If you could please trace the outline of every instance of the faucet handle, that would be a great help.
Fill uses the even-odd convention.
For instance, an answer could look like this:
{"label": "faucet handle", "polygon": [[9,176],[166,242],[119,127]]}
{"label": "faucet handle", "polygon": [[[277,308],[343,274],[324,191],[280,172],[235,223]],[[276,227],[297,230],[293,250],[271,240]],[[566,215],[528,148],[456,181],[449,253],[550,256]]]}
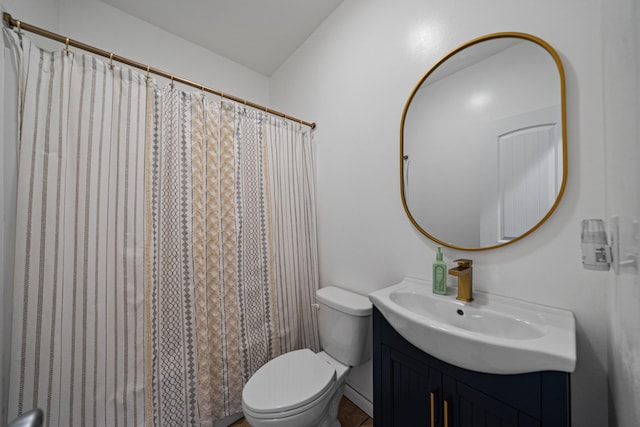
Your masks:
{"label": "faucet handle", "polygon": [[471,259],[458,259],[454,260],[458,265],[458,267],[465,268],[470,268],[473,262]]}

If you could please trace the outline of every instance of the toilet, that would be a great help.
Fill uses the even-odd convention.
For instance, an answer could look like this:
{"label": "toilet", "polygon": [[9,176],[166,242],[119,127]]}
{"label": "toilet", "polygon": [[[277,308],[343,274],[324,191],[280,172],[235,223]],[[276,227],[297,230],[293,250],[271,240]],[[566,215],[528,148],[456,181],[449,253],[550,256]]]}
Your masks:
{"label": "toilet", "polygon": [[270,361],[256,371],[246,384],[242,394],[242,406],[245,419],[254,427],[272,426],[285,427],[341,427],[338,418],[338,407],[344,391],[346,378],[352,366],[357,366],[367,361],[371,355],[370,331],[372,306],[368,298],[337,287],[325,287],[316,291],[316,301],[318,305],[318,326],[322,351],[315,353],[308,349],[297,350],[281,355]]}

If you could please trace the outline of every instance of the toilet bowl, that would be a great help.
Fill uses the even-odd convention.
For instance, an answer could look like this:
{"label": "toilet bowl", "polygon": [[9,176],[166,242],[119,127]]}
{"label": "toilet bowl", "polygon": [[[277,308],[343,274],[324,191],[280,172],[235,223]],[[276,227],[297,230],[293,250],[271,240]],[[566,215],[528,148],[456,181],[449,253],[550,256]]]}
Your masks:
{"label": "toilet bowl", "polygon": [[253,427],[268,426],[297,427],[307,426],[338,427],[332,420],[337,420],[337,409],[343,391],[346,378],[350,368],[334,360],[324,352],[314,353],[306,348],[287,353],[273,360],[258,370],[250,379],[243,391],[243,411],[246,419]]}
{"label": "toilet bowl", "polygon": [[321,345],[324,351],[314,353],[308,349],[297,350],[279,356],[262,366],[249,380],[244,387],[242,397],[242,406],[245,419],[254,427],[276,426],[281,427],[341,427],[337,418],[339,403],[344,391],[346,379],[351,367],[366,362],[370,357],[369,337],[371,325],[371,304],[366,297],[335,287],[329,287],[317,290],[316,297],[318,305],[318,322]]}

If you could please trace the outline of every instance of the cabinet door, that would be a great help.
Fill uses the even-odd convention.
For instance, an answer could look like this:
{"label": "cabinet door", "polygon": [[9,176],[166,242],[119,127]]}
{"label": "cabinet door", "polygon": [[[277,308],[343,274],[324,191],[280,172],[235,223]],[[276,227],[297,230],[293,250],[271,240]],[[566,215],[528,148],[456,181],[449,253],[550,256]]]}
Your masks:
{"label": "cabinet door", "polygon": [[438,402],[441,401],[441,376],[439,372],[430,368],[425,364],[383,345],[382,350],[383,376],[382,380],[383,398],[377,403],[382,405],[382,420],[375,419],[376,426],[392,427],[421,426],[437,426],[440,415]]}
{"label": "cabinet door", "polygon": [[[445,388],[445,399],[447,399],[450,419],[449,426],[454,427],[539,427],[541,423],[514,408],[464,384],[445,377],[443,381]],[[455,392],[450,389],[455,386]]]}

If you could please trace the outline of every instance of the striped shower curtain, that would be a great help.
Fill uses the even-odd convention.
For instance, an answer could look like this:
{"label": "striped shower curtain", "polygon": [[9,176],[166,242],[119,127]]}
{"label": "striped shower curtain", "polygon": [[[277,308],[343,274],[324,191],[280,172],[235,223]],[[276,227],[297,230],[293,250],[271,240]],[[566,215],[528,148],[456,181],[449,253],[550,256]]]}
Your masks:
{"label": "striped shower curtain", "polygon": [[260,366],[281,353],[303,347],[318,349],[317,327],[311,306],[318,281],[312,136],[309,129],[226,100],[209,100],[201,93],[164,87],[129,69],[110,66],[86,54],[44,51],[12,31],[5,30],[18,55],[20,105],[18,201],[9,419],[36,406],[44,409],[47,425],[164,426],[212,425],[214,421],[241,410],[241,387]]}

